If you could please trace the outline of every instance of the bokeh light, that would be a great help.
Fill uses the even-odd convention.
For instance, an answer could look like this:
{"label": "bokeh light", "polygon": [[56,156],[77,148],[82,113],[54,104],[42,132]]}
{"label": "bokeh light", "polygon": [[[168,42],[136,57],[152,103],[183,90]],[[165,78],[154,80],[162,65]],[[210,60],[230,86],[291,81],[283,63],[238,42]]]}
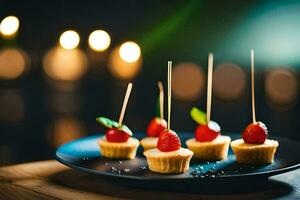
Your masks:
{"label": "bokeh light", "polygon": [[10,123],[17,123],[23,120],[25,113],[25,107],[24,100],[19,91],[15,90],[8,89],[6,90],[1,90],[0,95],[0,111],[1,109],[0,116],[0,120],[1,122]]}
{"label": "bokeh light", "polygon": [[138,44],[134,42],[130,41],[126,41],[128,42],[123,43],[120,48],[119,51],[120,57],[126,62],[131,63],[135,62],[139,59],[141,54],[141,50]]}
{"label": "bokeh light", "polygon": [[67,50],[60,47],[56,47],[52,49],[44,56],[43,63],[44,70],[47,75],[53,79],[57,80],[68,81],[75,81],[79,79],[84,75],[87,70],[87,59],[84,53],[79,49],[77,49]]}
{"label": "bokeh light", "polygon": [[194,100],[199,96],[203,89],[204,83],[204,74],[201,67],[193,63],[188,62],[186,63],[181,63],[174,67],[172,77],[172,86],[173,94],[176,98],[184,100]]}
{"label": "bokeh light", "polygon": [[19,77],[26,71],[29,66],[29,58],[25,52],[20,49],[14,48],[8,48],[0,50],[0,79],[15,79]]}
{"label": "bokeh light", "polygon": [[60,37],[59,41],[61,46],[66,49],[72,49],[76,48],[79,44],[80,40],[80,38],[77,32],[76,32],[72,30],[68,30],[68,31],[63,32]]}
{"label": "bokeh light", "polygon": [[50,135],[49,139],[51,144],[55,147],[57,147],[63,144],[71,141],[75,139],[77,139],[86,135],[86,131],[83,125],[78,119],[70,117],[71,118],[67,117],[68,118],[62,118],[56,119],[50,129]]}
{"label": "bokeh light", "polygon": [[108,68],[110,72],[114,77],[125,80],[131,79],[135,77],[140,71],[142,63],[142,59],[140,56],[138,60],[134,62],[130,62],[130,63],[125,61],[120,57],[119,50],[121,48],[117,47],[116,47],[111,53],[109,57],[108,64]]}
{"label": "bokeh light", "polygon": [[[73,89],[69,88],[65,88],[63,89],[59,88],[58,90],[53,90],[53,92],[51,92],[47,98],[47,100],[46,104],[49,105],[49,109],[50,113],[52,113],[56,115],[63,115],[72,116],[77,114],[80,110],[80,108],[82,104],[82,96],[78,94],[78,88],[74,87]],[[62,86],[70,82],[58,82],[56,81],[57,84]]]}
{"label": "bokeh light", "polygon": [[95,51],[100,52],[104,51],[110,46],[111,40],[110,36],[109,35],[106,31],[102,30],[96,30],[91,33],[88,40],[90,48],[94,50]]}
{"label": "bokeh light", "polygon": [[13,16],[7,16],[1,21],[0,26],[0,31],[3,36],[8,38],[13,36],[17,33],[19,26],[19,19],[17,17]]}
{"label": "bokeh light", "polygon": [[217,66],[214,71],[213,78],[213,91],[216,96],[222,99],[227,100],[232,100],[236,99],[240,97],[244,91],[246,84],[246,74],[238,65],[231,63],[224,63]]}
{"label": "bokeh light", "polygon": [[277,69],[273,69],[268,72],[266,76],[265,83],[265,91],[267,96],[273,103],[278,104],[290,104],[294,102],[298,95],[299,91],[299,87],[298,83],[297,78],[294,72],[293,72],[288,69],[283,68],[279,68]]}

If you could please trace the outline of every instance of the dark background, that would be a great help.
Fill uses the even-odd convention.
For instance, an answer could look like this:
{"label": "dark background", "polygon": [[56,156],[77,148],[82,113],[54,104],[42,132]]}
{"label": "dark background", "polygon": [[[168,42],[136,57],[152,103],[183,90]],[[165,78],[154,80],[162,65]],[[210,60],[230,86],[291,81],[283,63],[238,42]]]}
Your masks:
{"label": "dark background", "polygon": [[[128,81],[115,78],[107,69],[107,58],[113,48],[128,40],[136,41],[141,47],[143,59],[140,73],[131,79],[134,85],[124,122],[134,131],[145,131],[149,121],[155,114],[157,91],[156,83],[159,79],[166,83],[167,61],[172,60],[175,65],[182,62],[192,62],[200,65],[206,74],[207,54],[211,51],[215,53],[215,66],[225,62],[237,63],[247,74],[245,90],[238,98],[227,100],[217,95],[213,94],[212,116],[222,127],[223,132],[231,131],[240,133],[251,120],[250,87],[249,80],[250,49],[254,47],[256,54],[256,98],[257,118],[265,123],[269,129],[270,134],[300,139],[298,128],[300,109],[298,94],[300,88],[296,86],[296,94],[288,103],[278,104],[266,96],[265,86],[266,74],[275,69],[288,70],[297,80],[299,86],[300,46],[300,1],[294,1],[143,1],[26,1],[1,0],[0,15],[1,20],[8,15],[16,15],[20,21],[18,35],[12,40],[1,39],[1,49],[15,47],[23,49],[30,58],[30,70],[15,80],[0,80],[0,165],[53,158],[58,145],[76,138],[104,131],[95,121],[96,116],[107,116],[117,120]],[[81,38],[80,47],[88,56],[88,71],[80,80],[71,82],[51,80],[43,71],[43,58],[49,49],[55,46],[61,33],[69,29],[77,30]],[[187,99],[173,98],[172,129],[179,131],[193,131],[197,125],[189,118],[189,111],[194,105],[205,110],[206,100],[205,86],[196,99]],[[104,53],[98,54],[92,53],[88,46],[87,39],[92,30],[103,29],[110,33],[112,40],[110,48]],[[97,63],[91,59],[98,56],[103,59]]]}

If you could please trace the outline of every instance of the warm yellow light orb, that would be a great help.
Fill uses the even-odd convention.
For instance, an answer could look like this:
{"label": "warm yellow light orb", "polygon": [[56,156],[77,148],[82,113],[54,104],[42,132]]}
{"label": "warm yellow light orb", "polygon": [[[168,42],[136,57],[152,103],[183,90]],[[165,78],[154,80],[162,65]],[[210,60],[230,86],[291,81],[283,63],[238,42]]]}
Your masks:
{"label": "warm yellow light orb", "polygon": [[141,57],[135,62],[129,63],[123,60],[120,55],[119,53],[121,48],[117,47],[113,49],[109,57],[108,58],[108,68],[112,75],[117,78],[124,80],[129,80],[133,78],[140,72],[142,64],[142,57]]}
{"label": "warm yellow light orb", "polygon": [[86,135],[86,131],[82,122],[77,119],[73,118],[60,118],[55,120],[53,125],[50,129],[50,136],[49,134],[50,143],[55,147],[57,147],[63,144],[71,141],[77,139]]}
{"label": "warm yellow light orb", "polygon": [[226,63],[228,62],[218,65],[215,69],[213,75],[214,79],[213,84],[213,92],[215,95],[223,100],[225,100],[229,101],[237,99],[242,96],[245,91],[246,83],[247,80],[245,71],[239,66],[237,64],[233,63]]}
{"label": "warm yellow light orb", "polygon": [[23,51],[19,49],[15,48],[6,48],[8,49],[4,49],[0,50],[0,79],[15,79],[19,77],[26,71],[26,67],[30,67],[28,65],[28,59],[27,54]]}
{"label": "warm yellow light orb", "polygon": [[43,66],[46,74],[53,79],[57,80],[66,81],[75,81],[79,79],[84,75],[87,70],[87,59],[84,53],[80,49],[76,48],[77,49],[67,50],[65,49],[60,47],[56,47],[56,48],[51,49],[45,56],[43,60]]}
{"label": "warm yellow light orb", "polygon": [[192,101],[198,98],[202,91],[204,87],[205,79],[203,71],[201,67],[194,63],[188,62],[183,62],[185,63],[180,63],[173,68],[172,77],[172,90],[175,98],[182,100]]}
{"label": "warm yellow light orb", "polygon": [[267,97],[274,103],[278,105],[285,105],[293,103],[296,100],[299,93],[299,87],[296,73],[293,71],[287,68],[276,68],[278,69],[273,69],[268,72],[267,73],[265,83],[265,89]]}
{"label": "warm yellow light orb", "polygon": [[0,26],[0,31],[3,36],[7,36],[8,37],[14,35],[17,31],[19,27],[19,21],[17,17],[13,16],[9,16],[5,18],[1,21]]}
{"label": "warm yellow light orb", "polygon": [[139,58],[141,54],[141,50],[139,46],[139,45],[134,42],[130,41],[129,41],[122,44],[119,50],[119,54],[123,61],[130,63],[136,62]]}
{"label": "warm yellow light orb", "polygon": [[59,41],[61,46],[66,49],[72,49],[76,48],[79,44],[80,40],[80,38],[77,32],[76,32],[72,30],[67,30],[69,31],[65,31],[60,37]]}
{"label": "warm yellow light orb", "polygon": [[102,30],[96,30],[91,33],[88,40],[90,48],[94,50],[95,51],[100,52],[105,50],[110,46],[111,40],[110,36],[109,35],[106,31]]}

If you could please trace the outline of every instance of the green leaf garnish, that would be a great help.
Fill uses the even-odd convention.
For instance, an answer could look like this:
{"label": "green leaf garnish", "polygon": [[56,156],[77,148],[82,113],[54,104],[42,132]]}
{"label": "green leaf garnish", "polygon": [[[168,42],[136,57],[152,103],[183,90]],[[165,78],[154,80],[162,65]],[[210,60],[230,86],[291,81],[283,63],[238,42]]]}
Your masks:
{"label": "green leaf garnish", "polygon": [[118,123],[108,118],[102,117],[97,117],[96,120],[98,122],[104,126],[108,128],[117,128],[119,127]]}
{"label": "green leaf garnish", "polygon": [[126,125],[122,124],[120,128],[118,122],[112,120],[108,118],[102,117],[97,117],[96,120],[98,122],[102,125],[106,127],[107,128],[116,128],[120,130],[125,132],[126,133],[131,136],[133,135],[132,132]]}
{"label": "green leaf garnish", "polygon": [[190,112],[190,115],[193,120],[197,123],[201,125],[205,125],[207,124],[206,113],[195,107],[193,107]]}
{"label": "green leaf garnish", "polygon": [[123,124],[122,126],[118,128],[118,129],[123,131],[127,133],[128,135],[132,136],[133,134],[131,130],[125,125]]}

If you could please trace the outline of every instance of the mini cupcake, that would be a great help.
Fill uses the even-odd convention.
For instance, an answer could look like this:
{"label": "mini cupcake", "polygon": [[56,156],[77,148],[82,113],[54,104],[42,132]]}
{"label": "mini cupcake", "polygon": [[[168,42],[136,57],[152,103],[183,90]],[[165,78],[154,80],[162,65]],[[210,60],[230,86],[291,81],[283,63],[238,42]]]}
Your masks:
{"label": "mini cupcake", "polygon": [[228,150],[231,139],[227,136],[222,136],[220,132],[221,130],[220,126],[215,122],[210,120],[211,113],[212,91],[213,67],[213,54],[209,53],[208,60],[208,64],[207,87],[207,106],[206,104],[207,114],[195,107],[190,112],[192,119],[199,124],[195,131],[195,138],[190,139],[185,142],[187,146],[194,154],[194,158],[199,160],[208,161],[215,161],[222,160],[227,158]]}
{"label": "mini cupcake", "polygon": [[155,172],[162,173],[183,173],[189,170],[189,166],[190,160],[193,154],[193,152],[187,149],[181,147],[181,143],[179,138],[175,132],[171,130],[166,129],[165,131],[161,132],[160,136],[159,136],[157,144],[157,148],[151,149],[144,152],[145,157],[147,158],[147,162],[150,170]]}
{"label": "mini cupcake", "polygon": [[237,162],[244,164],[259,165],[269,164],[273,162],[277,147],[280,145],[277,141],[267,139],[268,131],[266,126],[263,122],[256,121],[255,102],[254,67],[254,50],[251,50],[251,86],[252,108],[252,120],[253,122],[248,125],[244,131],[242,135],[243,139],[236,140],[231,143],[231,147],[236,157]]}
{"label": "mini cupcake", "polygon": [[206,161],[217,161],[226,159],[227,157],[229,146],[231,140],[230,137],[220,135],[211,141],[200,142],[198,141],[194,138],[187,140],[186,143],[187,147],[194,153],[194,158],[199,160]]}
{"label": "mini cupcake", "polygon": [[267,139],[268,132],[266,126],[261,122],[250,123],[246,128],[243,133],[243,139],[234,140],[231,144],[231,147],[236,157],[237,162],[244,164],[258,165],[269,164],[274,161],[274,157],[276,150],[279,145],[278,141]]}
{"label": "mini cupcake", "polygon": [[104,137],[100,138],[98,141],[98,143],[102,156],[110,158],[127,159],[133,159],[135,158],[137,149],[139,145],[139,140],[135,138],[131,137],[132,133],[130,129],[125,125],[124,124],[120,127],[119,127],[117,122],[114,121],[107,118],[102,117],[98,117],[96,120],[103,125],[108,128],[106,132]]}
{"label": "mini cupcake", "polygon": [[166,129],[160,133],[158,139],[157,143],[156,148],[144,151],[144,156],[146,157],[149,168],[152,171],[160,173],[183,173],[189,170],[189,166],[190,160],[193,155],[193,152],[187,149],[181,147],[181,143],[180,139],[176,133],[170,129],[171,107],[171,82],[172,66],[172,62],[168,60],[168,118],[167,129]]}
{"label": "mini cupcake", "polygon": [[125,114],[126,108],[128,102],[132,87],[132,83],[128,83],[127,90],[124,99],[118,122],[112,120],[104,117],[99,117],[95,120],[104,126],[109,129],[105,132],[105,136],[99,139],[98,143],[102,156],[110,158],[127,159],[131,159],[135,158],[137,149],[139,145],[139,140],[135,138],[131,137],[132,136],[132,132],[127,126],[122,123]]}
{"label": "mini cupcake", "polygon": [[187,147],[195,154],[193,158],[204,161],[216,161],[226,159],[227,157],[229,146],[231,139],[229,136],[225,136],[221,135],[220,130],[221,132],[220,126],[216,122],[212,121],[206,123],[205,113],[194,107],[191,111],[192,118],[200,124],[195,131],[195,138],[188,139],[186,142]]}
{"label": "mini cupcake", "polygon": [[156,148],[157,143],[159,134],[167,128],[167,123],[163,116],[164,116],[163,111],[163,101],[164,95],[162,83],[159,80],[158,84],[159,90],[159,109],[160,117],[156,117],[151,120],[147,128],[147,137],[143,138],[141,141],[141,145],[143,146],[144,150],[153,149],[151,148]]}

